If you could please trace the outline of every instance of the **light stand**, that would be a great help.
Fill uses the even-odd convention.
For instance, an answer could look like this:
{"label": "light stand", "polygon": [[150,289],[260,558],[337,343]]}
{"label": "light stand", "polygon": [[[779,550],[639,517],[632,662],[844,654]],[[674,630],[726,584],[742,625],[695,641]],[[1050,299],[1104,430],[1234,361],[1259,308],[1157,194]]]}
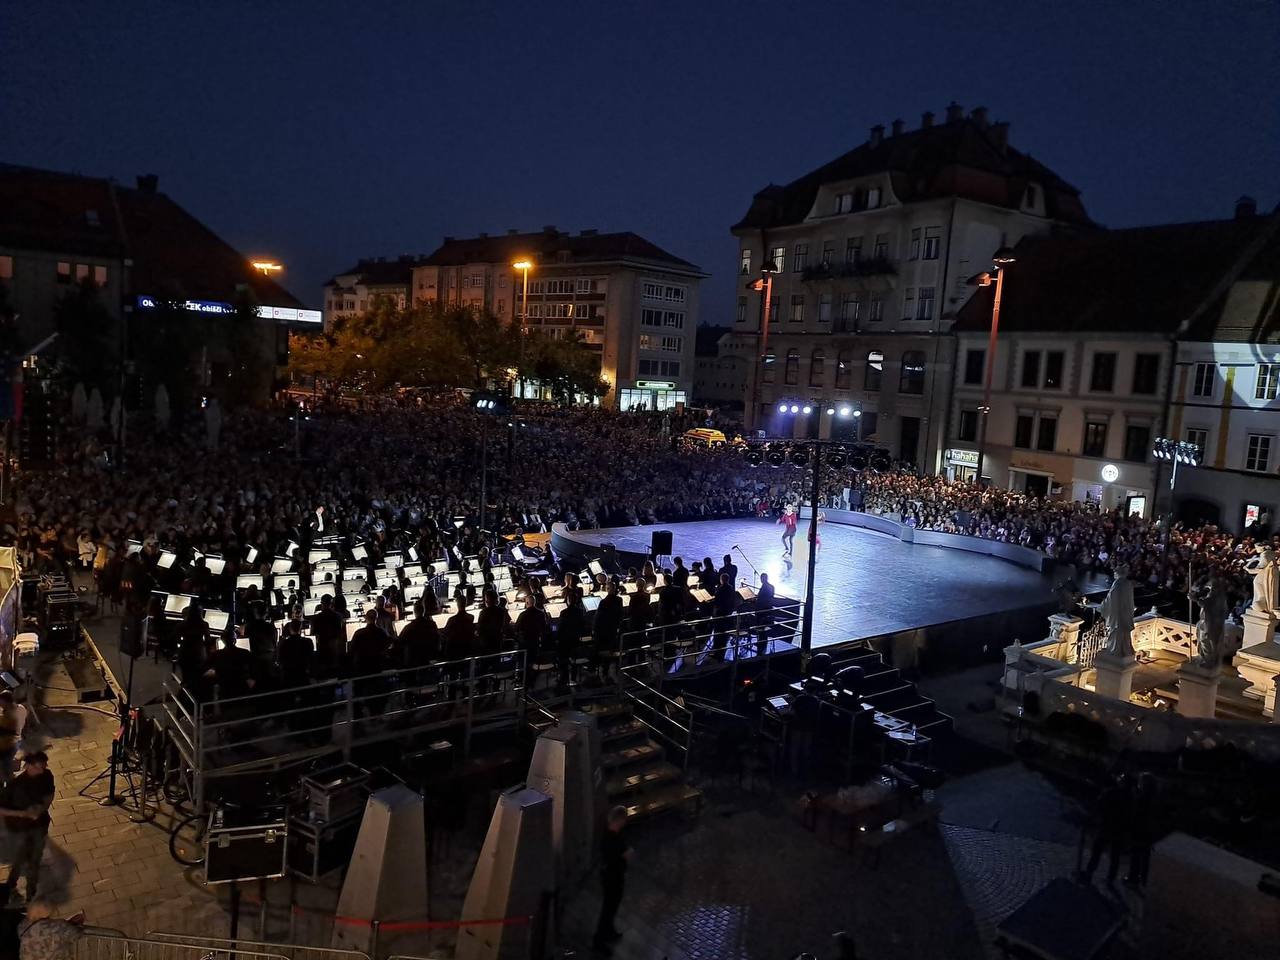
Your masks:
{"label": "light stand", "polygon": [[[123,805],[123,799],[116,791],[117,773],[119,768],[124,766],[122,757],[123,743],[129,732],[132,707],[132,691],[136,661],[139,653],[140,632],[142,628],[134,614],[127,614],[121,625],[121,651],[128,654],[129,660],[123,713],[118,731],[113,738],[108,767],[97,775],[79,791],[79,796],[86,796],[89,789],[106,776],[108,783],[108,794],[98,803],[102,806]],[[138,804],[138,791],[131,771],[125,766],[123,775],[128,786],[128,793],[134,803]],[[144,782],[144,803],[146,786]]]}
{"label": "light stand", "polygon": [[807,665],[811,653],[814,610],[814,595],[818,538],[817,534],[819,513],[818,498],[820,484],[822,441],[817,441],[810,444],[811,463],[810,498],[810,525],[808,533],[809,543],[806,586],[801,635],[801,651],[802,663]]}

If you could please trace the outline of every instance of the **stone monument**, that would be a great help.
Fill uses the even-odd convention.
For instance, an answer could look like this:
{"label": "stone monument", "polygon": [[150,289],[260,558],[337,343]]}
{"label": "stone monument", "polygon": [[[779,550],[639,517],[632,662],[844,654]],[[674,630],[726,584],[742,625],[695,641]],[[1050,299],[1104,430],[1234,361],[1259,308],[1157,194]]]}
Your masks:
{"label": "stone monument", "polygon": [[1227,601],[1223,585],[1215,578],[1207,578],[1191,590],[1190,596],[1200,604],[1201,616],[1196,625],[1196,655],[1178,669],[1179,693],[1177,712],[1182,716],[1212,718],[1216,712],[1216,703],[1221,671],[1223,640],[1227,610]]}
{"label": "stone monument", "polygon": [[1128,579],[1129,567],[1122,563],[1116,567],[1113,582],[1100,608],[1106,625],[1106,643],[1095,659],[1095,692],[1125,701],[1129,700],[1136,663],[1132,639],[1134,627],[1134,596],[1132,582]]}
{"label": "stone monument", "polygon": [[1280,672],[1280,644],[1276,644],[1277,563],[1273,552],[1266,544],[1256,547],[1257,554],[1246,563],[1245,567],[1253,576],[1253,598],[1251,606],[1244,612],[1242,648],[1236,653],[1233,662],[1239,675],[1250,684],[1244,691],[1245,695],[1274,705],[1276,677]]}

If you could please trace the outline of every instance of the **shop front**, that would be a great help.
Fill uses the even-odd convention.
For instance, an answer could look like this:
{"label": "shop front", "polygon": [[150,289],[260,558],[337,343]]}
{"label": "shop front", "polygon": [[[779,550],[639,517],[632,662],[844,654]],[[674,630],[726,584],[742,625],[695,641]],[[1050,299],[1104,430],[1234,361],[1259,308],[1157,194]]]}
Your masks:
{"label": "shop front", "polygon": [[688,393],[674,381],[648,380],[636,380],[634,386],[618,388],[618,409],[623,412],[634,411],[658,411],[683,409],[687,402]]}
{"label": "shop front", "polygon": [[1072,459],[1041,453],[1030,454],[1015,452],[1010,459],[1008,489],[1044,499],[1058,499],[1065,495],[1064,483],[1072,476]]}
{"label": "shop front", "polygon": [[1136,515],[1148,518],[1152,515],[1153,488],[1152,469],[1148,464],[1143,464],[1079,459],[1075,462],[1072,480],[1072,500],[1096,503],[1101,510],[1121,509],[1125,516]]}
{"label": "shop front", "polygon": [[[948,481],[973,482],[976,478],[978,456],[976,450],[953,449],[944,450],[944,470]],[[990,467],[990,459],[983,466]],[[990,473],[988,468],[985,472]]]}

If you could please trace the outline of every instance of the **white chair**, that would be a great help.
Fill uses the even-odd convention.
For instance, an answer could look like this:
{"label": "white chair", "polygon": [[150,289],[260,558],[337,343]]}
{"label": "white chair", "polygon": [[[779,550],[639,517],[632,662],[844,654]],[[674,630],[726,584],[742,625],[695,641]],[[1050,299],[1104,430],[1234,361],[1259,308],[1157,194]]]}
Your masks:
{"label": "white chair", "polygon": [[[19,658],[33,658],[39,653],[40,645],[38,633],[28,631],[17,634],[13,642],[13,655],[16,673]],[[28,723],[40,724],[40,719],[37,713],[35,703],[35,682],[33,665],[28,663],[20,673],[20,678],[25,682],[25,696],[24,701],[28,711]]]}

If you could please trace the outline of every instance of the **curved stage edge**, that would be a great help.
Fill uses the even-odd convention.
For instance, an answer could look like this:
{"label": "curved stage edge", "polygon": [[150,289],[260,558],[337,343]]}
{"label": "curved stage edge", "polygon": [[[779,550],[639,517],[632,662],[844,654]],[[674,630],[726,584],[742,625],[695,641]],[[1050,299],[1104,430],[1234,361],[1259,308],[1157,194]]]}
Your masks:
{"label": "curved stage edge", "polygon": [[[1052,560],[1037,551],[1016,545],[915,529],[881,516],[825,508],[815,586],[814,648],[868,641],[900,668],[950,669],[998,659],[1004,646],[1016,638],[1028,643],[1043,638],[1047,629],[1045,617],[1057,608],[1049,576]],[[556,553],[576,563],[605,558],[611,545],[622,569],[639,566],[648,558],[651,533],[670,529],[674,539],[673,554],[683,556],[687,564],[708,555],[718,563],[731,548],[741,575],[750,579],[752,571],[768,571],[780,596],[803,597],[806,577],[804,549],[808,521],[800,523],[794,566],[783,556],[779,529],[772,521],[747,518],[571,531],[563,524],[553,524],[551,544]]]}

